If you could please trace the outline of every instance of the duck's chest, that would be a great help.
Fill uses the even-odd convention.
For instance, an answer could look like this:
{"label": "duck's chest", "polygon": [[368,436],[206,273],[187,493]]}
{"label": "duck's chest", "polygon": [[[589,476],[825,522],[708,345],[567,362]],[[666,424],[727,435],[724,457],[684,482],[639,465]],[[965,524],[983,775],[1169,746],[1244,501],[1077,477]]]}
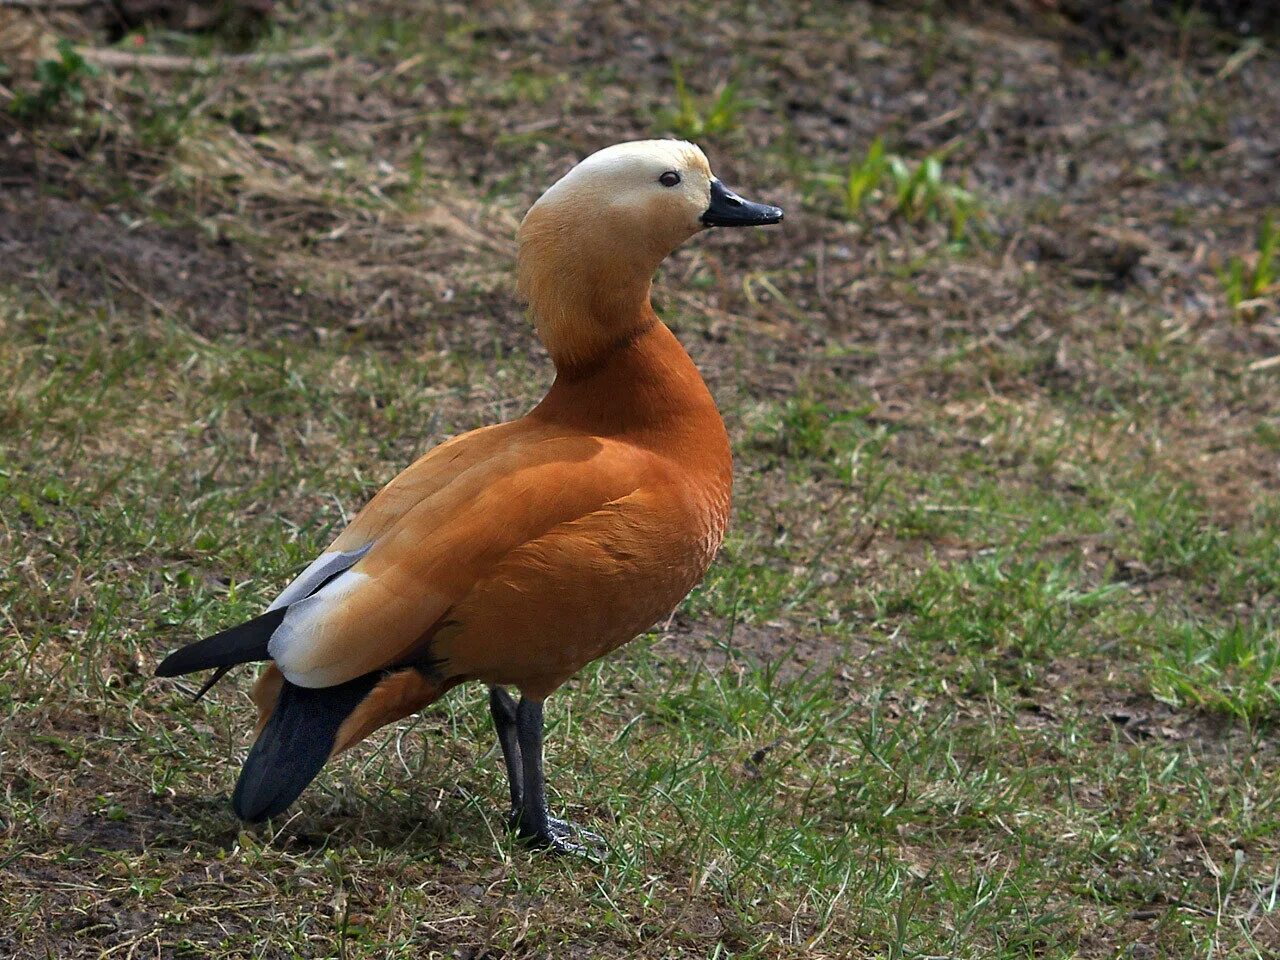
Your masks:
{"label": "duck's chest", "polygon": [[632,529],[636,537],[636,549],[633,556],[624,556],[624,562],[601,585],[601,593],[610,595],[617,611],[627,613],[616,620],[616,630],[610,630],[609,647],[627,640],[668,615],[705,576],[723,541],[729,521],[731,506],[731,489],[727,471],[723,480],[687,483],[677,494],[668,494],[670,511],[652,526],[640,519]]}
{"label": "duck's chest", "polygon": [[648,487],[578,520],[566,524],[514,552],[455,610],[455,618],[467,628],[433,649],[433,656],[448,664],[450,673],[497,683],[514,683],[531,695],[545,695],[587,663],[605,655],[666,618],[705,575],[723,539],[731,506],[729,484],[691,481],[685,484]]}
{"label": "duck's chest", "polygon": [[705,574],[723,542],[728,527],[731,511],[731,478],[730,467],[726,464],[725,475],[722,482],[704,487],[693,499],[691,518],[691,528],[694,537],[689,550],[691,566],[698,580]]}

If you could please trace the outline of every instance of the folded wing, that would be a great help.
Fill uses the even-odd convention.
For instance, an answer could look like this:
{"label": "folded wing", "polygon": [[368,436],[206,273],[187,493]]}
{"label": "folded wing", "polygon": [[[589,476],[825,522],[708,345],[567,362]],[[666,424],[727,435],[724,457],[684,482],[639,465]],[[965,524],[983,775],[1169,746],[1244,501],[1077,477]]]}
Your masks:
{"label": "folded wing", "polygon": [[[650,468],[649,455],[624,444],[588,437],[543,439],[515,446],[466,470],[406,510],[389,524],[356,562],[315,591],[291,604],[269,640],[268,652],[290,683],[309,688],[334,686],[382,668],[408,664],[429,655],[431,634],[447,626],[448,612],[514,549],[639,488]],[[320,564],[312,579],[320,578],[326,568]]]}

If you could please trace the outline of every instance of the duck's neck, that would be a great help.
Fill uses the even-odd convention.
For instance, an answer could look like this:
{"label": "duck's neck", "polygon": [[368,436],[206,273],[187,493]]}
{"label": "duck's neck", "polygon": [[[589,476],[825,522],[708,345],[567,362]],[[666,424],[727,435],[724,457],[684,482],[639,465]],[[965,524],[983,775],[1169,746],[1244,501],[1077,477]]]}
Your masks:
{"label": "duck's neck", "polygon": [[607,219],[585,217],[575,205],[560,203],[545,204],[541,201],[532,208],[520,227],[516,286],[528,305],[540,338],[560,370],[588,366],[612,354],[618,346],[644,333],[657,320],[649,304],[652,277],[670,249],[665,243],[620,242]]}
{"label": "duck's neck", "polygon": [[647,302],[628,335],[591,360],[557,366],[557,377],[550,391],[531,416],[600,435],[626,435],[653,446],[680,446],[696,443],[710,459],[728,462],[728,441],[719,412],[695,365],[672,332],[661,322]]}
{"label": "duck's neck", "polygon": [[550,354],[559,374],[573,378],[606,362],[622,348],[646,334],[652,327],[662,325],[651,307],[649,298],[651,283],[647,277],[642,283],[566,284],[551,303],[536,300],[531,303],[531,310],[540,338]]}

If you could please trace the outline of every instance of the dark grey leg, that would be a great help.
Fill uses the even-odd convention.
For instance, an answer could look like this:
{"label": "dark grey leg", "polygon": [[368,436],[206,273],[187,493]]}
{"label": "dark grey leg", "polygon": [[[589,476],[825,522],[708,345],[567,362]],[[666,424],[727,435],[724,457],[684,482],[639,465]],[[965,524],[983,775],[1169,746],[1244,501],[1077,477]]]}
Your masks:
{"label": "dark grey leg", "polygon": [[543,702],[521,698],[516,713],[516,725],[523,776],[523,802],[520,807],[516,827],[521,837],[536,845],[549,847],[559,852],[589,853],[590,846],[604,846],[604,840],[597,835],[580,829],[562,820],[550,817],[547,809],[543,760]]}
{"label": "dark grey leg", "polygon": [[546,802],[543,763],[543,703],[521,698],[517,710],[517,727],[525,790],[518,820],[518,830],[522,837],[541,842],[555,842],[550,832]]}
{"label": "dark grey leg", "polygon": [[511,802],[510,825],[514,828],[523,802],[523,776],[520,747],[517,736],[517,704],[508,692],[500,686],[492,686],[490,690],[490,711],[502,752],[509,785]]}

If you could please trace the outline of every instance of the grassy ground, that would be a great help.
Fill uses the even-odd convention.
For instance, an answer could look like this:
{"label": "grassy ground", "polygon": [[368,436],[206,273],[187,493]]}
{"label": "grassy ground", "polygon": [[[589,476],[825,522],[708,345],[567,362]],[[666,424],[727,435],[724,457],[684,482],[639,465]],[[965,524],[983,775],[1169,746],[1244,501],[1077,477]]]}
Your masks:
{"label": "grassy ground", "polygon": [[[165,76],[75,69],[0,127],[0,637],[0,954],[17,957],[1254,957],[1280,952],[1280,322],[1258,235],[1279,198],[1280,64],[1272,48],[1216,35],[1189,16],[1117,47],[1067,23],[838,5],[444,5],[424,11],[389,2],[283,9],[254,50],[331,43],[336,60],[308,71]],[[610,837],[602,864],[528,853],[503,832],[501,771],[480,689],[466,689],[332,765],[283,824],[241,830],[226,804],[252,720],[245,672],[194,704],[185,685],[150,678],[164,651],[257,612],[376,487],[433,442],[528,407],[551,376],[511,289],[512,232],[527,204],[576,157],[611,140],[672,133],[698,137],[726,180],[789,211],[777,231],[704,237],[672,259],[656,288],[660,309],[700,363],[728,421],[737,457],[736,524],[712,573],[669,622],[571,683],[549,703],[548,759],[555,807]],[[157,31],[133,33],[149,49],[205,54],[226,41]]]}

